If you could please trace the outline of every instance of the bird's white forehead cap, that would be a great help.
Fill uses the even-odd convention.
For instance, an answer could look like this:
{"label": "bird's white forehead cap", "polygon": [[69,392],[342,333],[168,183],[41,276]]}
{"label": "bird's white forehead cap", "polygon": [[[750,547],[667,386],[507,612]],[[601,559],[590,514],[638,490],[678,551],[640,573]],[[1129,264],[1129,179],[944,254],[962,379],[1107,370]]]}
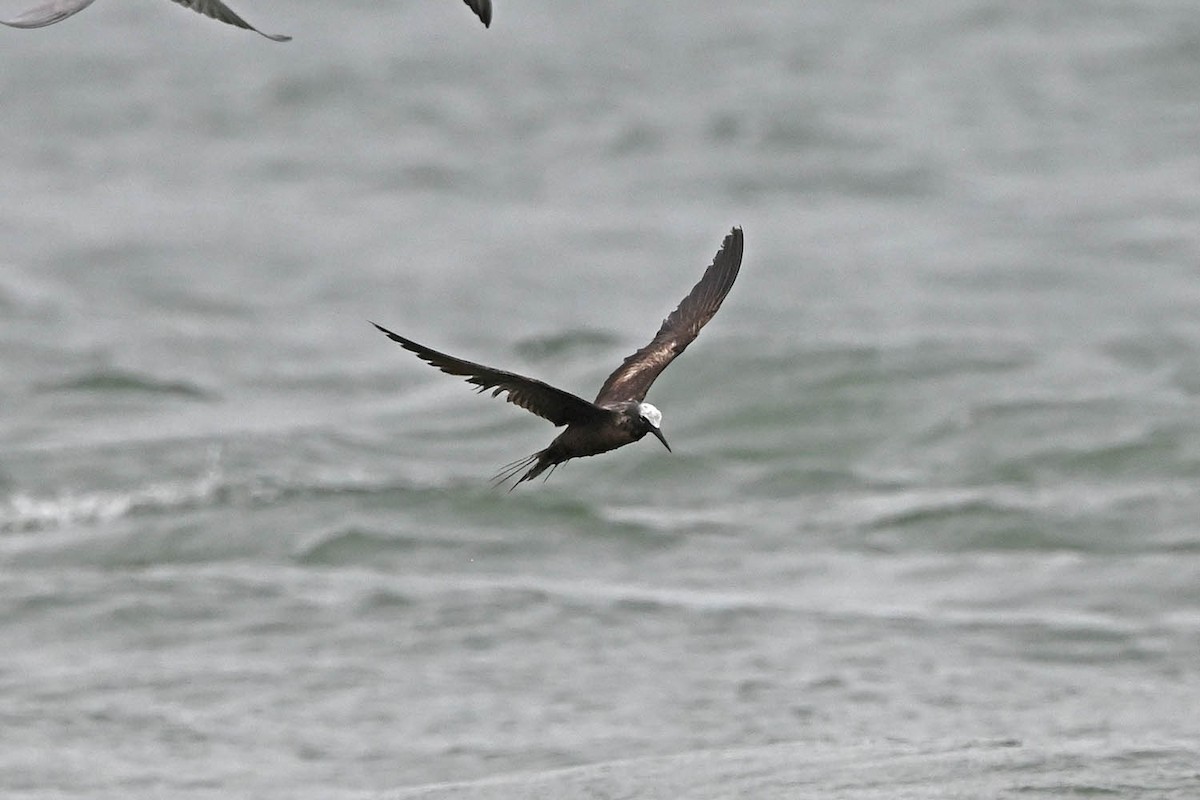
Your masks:
{"label": "bird's white forehead cap", "polygon": [[661,411],[651,404],[643,402],[639,404],[638,409],[639,414],[647,420],[650,424],[656,428],[661,427],[662,416]]}

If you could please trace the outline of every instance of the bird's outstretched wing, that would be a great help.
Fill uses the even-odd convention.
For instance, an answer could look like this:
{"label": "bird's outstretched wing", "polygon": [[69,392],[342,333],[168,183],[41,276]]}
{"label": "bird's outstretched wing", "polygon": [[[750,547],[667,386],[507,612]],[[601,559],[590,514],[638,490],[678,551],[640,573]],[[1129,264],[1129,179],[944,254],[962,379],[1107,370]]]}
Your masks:
{"label": "bird's outstretched wing", "polygon": [[[25,11],[10,19],[0,19],[0,24],[18,28],[40,28],[57,23],[81,11],[95,0],[49,0]],[[219,0],[173,0],[178,3],[213,19],[258,33],[269,39],[279,42],[289,41],[292,37],[264,33],[248,23]]]}
{"label": "bird's outstretched wing", "polygon": [[507,401],[546,419],[559,426],[575,423],[593,422],[608,416],[609,412],[575,395],[537,380],[452,357],[407,339],[375,323],[371,323],[389,338],[431,365],[451,375],[463,376],[481,392],[491,389],[493,397],[507,392]]}
{"label": "bird's outstretched wing", "polygon": [[621,401],[642,401],[650,387],[660,374],[697,336],[700,330],[716,313],[738,275],[743,255],[743,232],[736,226],[725,238],[719,251],[701,279],[673,312],[667,317],[651,342],[630,356],[609,376],[600,390],[595,401],[597,405]]}
{"label": "bird's outstretched wing", "polygon": [[39,28],[57,23],[79,12],[91,4],[95,0],[49,0],[49,1],[29,9],[10,19],[0,19],[0,23],[14,28]]}
{"label": "bird's outstretched wing", "polygon": [[465,0],[466,4],[470,7],[483,23],[486,27],[490,27],[490,23],[492,18],[492,5],[491,0]]}
{"label": "bird's outstretched wing", "polygon": [[178,3],[208,17],[237,27],[255,32],[273,41],[280,42],[290,41],[292,37],[283,35],[269,34],[261,31],[248,23],[237,14],[219,0],[173,0]]}

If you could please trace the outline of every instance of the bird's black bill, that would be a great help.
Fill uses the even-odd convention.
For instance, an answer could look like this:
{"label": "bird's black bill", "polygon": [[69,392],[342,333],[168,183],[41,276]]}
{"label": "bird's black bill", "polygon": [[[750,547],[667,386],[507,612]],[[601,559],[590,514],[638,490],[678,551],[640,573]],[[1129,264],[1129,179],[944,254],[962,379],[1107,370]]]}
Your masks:
{"label": "bird's black bill", "polygon": [[651,426],[650,430],[659,440],[670,453],[671,449],[665,437],[659,428]]}

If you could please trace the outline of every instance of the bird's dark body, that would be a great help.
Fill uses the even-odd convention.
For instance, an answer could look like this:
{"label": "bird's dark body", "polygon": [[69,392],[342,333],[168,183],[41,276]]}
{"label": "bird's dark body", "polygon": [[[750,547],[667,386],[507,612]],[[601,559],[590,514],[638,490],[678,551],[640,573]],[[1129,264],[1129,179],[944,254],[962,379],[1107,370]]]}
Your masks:
{"label": "bird's dark body", "polygon": [[724,241],[711,266],[675,310],[664,320],[653,341],[624,360],[605,382],[593,403],[535,379],[449,356],[375,325],[385,335],[429,364],[449,374],[463,376],[482,391],[491,390],[494,397],[504,393],[508,401],[565,428],[545,449],[505,466],[496,477],[499,484],[516,477],[513,486],[532,479],[570,459],[593,456],[639,441],[650,432],[671,450],[660,428],[661,412],[643,400],[651,385],[663,371],[694,339],[719,308],[739,273],[743,250],[742,230],[734,228]]}
{"label": "bird's dark body", "polygon": [[[651,427],[637,412],[638,402],[618,403],[610,409],[611,419],[600,425],[576,424],[569,425],[544,449],[533,455],[514,464],[518,471],[527,464],[531,465],[528,471],[522,475],[518,483],[535,478],[546,470],[571,459],[598,455],[638,441],[650,433]],[[507,472],[501,472],[505,480],[509,476]]]}
{"label": "bird's dark body", "polygon": [[570,425],[555,438],[547,450],[556,456],[559,462],[572,458],[594,456],[636,442],[645,436],[648,431],[647,425],[638,418],[626,412],[614,412],[611,421],[601,426],[589,425]]}

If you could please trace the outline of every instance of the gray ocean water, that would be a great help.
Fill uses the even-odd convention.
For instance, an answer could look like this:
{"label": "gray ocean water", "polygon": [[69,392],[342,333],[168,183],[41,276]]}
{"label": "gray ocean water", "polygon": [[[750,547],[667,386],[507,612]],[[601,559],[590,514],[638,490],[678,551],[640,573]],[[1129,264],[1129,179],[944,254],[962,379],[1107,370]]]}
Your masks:
{"label": "gray ocean water", "polygon": [[[1200,787],[1200,19],[1188,2],[717,2],[499,0],[490,32],[455,0],[237,0],[235,9],[263,29],[296,36],[279,46],[159,0],[105,0],[60,25],[36,31],[0,30],[0,796],[7,798],[1197,798]],[[371,329],[368,318],[447,352],[548,380],[588,397],[692,286],[733,224],[746,229],[743,272],[720,313],[650,392],[675,453],[650,439],[505,494],[487,486],[497,467],[548,444],[552,426],[425,366]]]}

